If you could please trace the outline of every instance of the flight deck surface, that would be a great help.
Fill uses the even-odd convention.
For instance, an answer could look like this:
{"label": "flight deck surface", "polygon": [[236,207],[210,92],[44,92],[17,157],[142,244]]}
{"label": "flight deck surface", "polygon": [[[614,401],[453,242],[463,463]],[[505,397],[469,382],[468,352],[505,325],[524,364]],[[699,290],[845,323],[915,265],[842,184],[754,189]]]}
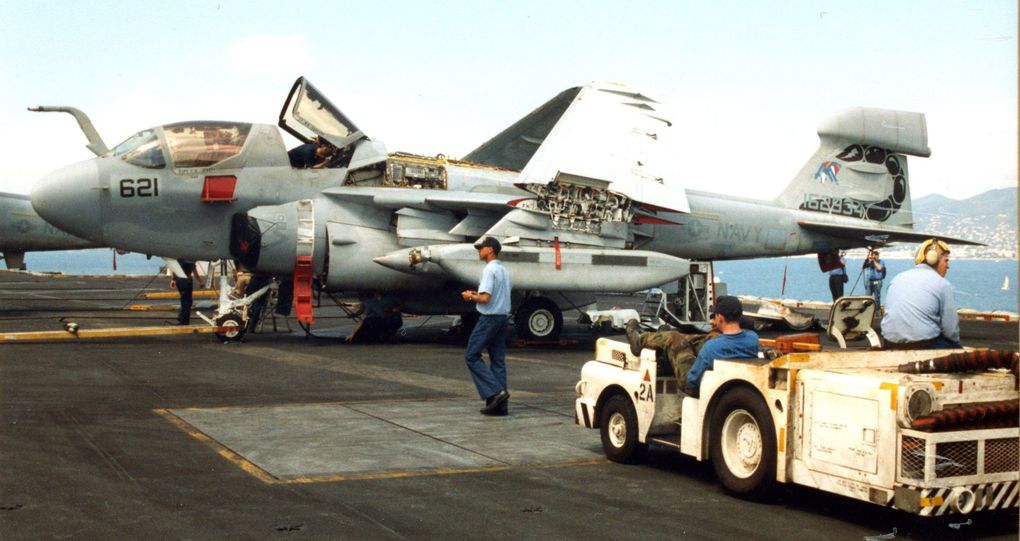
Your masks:
{"label": "flight deck surface", "polygon": [[[300,332],[255,332],[239,344],[224,344],[207,335],[121,338],[0,346],[0,538],[297,538],[318,539],[527,538],[858,539],[895,532],[897,539],[1016,539],[1017,512],[928,520],[808,489],[785,488],[776,504],[752,504],[726,495],[707,464],[653,448],[647,464],[628,467],[605,460],[597,433],[573,424],[574,387],[582,365],[592,357],[597,333],[577,323],[567,327],[573,346],[509,348],[510,416],[486,418],[463,361],[464,343],[445,333],[449,318],[407,318],[407,333],[397,344],[343,345],[337,339],[350,324],[323,311],[313,339]],[[165,278],[54,277],[0,271],[0,332],[59,329],[70,320],[85,328],[169,325],[173,312],[129,313],[121,309],[142,288],[166,290]],[[964,321],[963,343],[1015,349],[1017,323]]]}

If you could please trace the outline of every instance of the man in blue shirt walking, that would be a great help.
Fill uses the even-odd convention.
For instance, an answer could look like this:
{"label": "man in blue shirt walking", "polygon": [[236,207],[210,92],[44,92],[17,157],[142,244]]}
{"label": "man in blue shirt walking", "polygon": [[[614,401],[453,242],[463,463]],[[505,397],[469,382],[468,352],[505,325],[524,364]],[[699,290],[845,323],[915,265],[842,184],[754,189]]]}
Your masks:
{"label": "man in blue shirt walking", "polygon": [[[465,302],[476,302],[476,308],[481,315],[469,338],[465,357],[466,363],[481,398],[485,400],[485,406],[479,412],[485,415],[502,416],[507,415],[509,398],[505,362],[507,323],[511,305],[510,300],[512,285],[509,273],[497,258],[502,246],[495,238],[486,236],[475,243],[480,259],[487,262],[482,272],[478,291],[464,290],[461,295]],[[482,350],[489,350],[489,366],[482,359]]]}

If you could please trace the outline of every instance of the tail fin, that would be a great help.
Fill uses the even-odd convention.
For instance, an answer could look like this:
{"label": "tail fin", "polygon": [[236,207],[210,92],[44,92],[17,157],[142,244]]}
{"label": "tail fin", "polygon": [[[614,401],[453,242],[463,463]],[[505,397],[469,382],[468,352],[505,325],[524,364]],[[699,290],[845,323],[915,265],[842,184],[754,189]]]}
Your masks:
{"label": "tail fin", "polygon": [[925,116],[920,113],[858,107],[842,111],[818,125],[820,147],[775,202],[781,206],[835,215],[849,216],[890,225],[909,226],[913,224],[906,155],[929,157]]}

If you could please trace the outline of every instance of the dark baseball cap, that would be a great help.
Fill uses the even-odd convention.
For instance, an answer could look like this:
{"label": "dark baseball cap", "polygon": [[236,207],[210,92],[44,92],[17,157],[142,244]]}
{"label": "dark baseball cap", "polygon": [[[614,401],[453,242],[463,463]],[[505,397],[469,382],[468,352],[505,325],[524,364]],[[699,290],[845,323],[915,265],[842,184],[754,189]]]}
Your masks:
{"label": "dark baseball cap", "polygon": [[736,297],[730,296],[721,296],[716,299],[715,305],[712,312],[720,314],[728,321],[737,321],[742,315],[742,304]]}
{"label": "dark baseball cap", "polygon": [[487,246],[492,248],[495,254],[499,254],[501,250],[501,245],[499,241],[493,237],[489,236],[485,236],[475,241],[474,246],[477,251]]}

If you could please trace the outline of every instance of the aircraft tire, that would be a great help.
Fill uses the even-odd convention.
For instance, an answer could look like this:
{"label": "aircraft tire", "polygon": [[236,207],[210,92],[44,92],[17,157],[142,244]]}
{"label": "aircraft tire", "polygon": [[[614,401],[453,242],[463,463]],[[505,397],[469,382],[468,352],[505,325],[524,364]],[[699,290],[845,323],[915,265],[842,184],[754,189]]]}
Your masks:
{"label": "aircraft tire", "polygon": [[815,320],[811,319],[806,323],[796,324],[786,321],[786,325],[792,330],[797,331],[805,331],[811,329],[815,324]]}
{"label": "aircraft tire", "polygon": [[524,340],[558,340],[563,328],[563,318],[562,313],[558,306],[546,297],[531,297],[525,301],[517,311],[514,318],[515,329],[518,337]]}
{"label": "aircraft tire", "polygon": [[638,426],[636,410],[628,396],[618,394],[609,398],[603,406],[600,418],[600,434],[604,452],[609,459],[615,462],[632,464],[640,462],[644,459],[648,446],[638,441]]}
{"label": "aircraft tire", "polygon": [[712,413],[710,427],[710,458],[717,476],[725,489],[732,494],[751,500],[764,500],[770,496],[775,485],[777,452],[775,428],[769,409],[757,393],[746,387],[737,387],[724,392]]}
{"label": "aircraft tire", "polygon": [[216,324],[221,327],[226,327],[228,330],[216,333],[217,338],[225,342],[240,342],[246,332],[246,327],[244,322],[240,315],[232,313],[217,317]]}

